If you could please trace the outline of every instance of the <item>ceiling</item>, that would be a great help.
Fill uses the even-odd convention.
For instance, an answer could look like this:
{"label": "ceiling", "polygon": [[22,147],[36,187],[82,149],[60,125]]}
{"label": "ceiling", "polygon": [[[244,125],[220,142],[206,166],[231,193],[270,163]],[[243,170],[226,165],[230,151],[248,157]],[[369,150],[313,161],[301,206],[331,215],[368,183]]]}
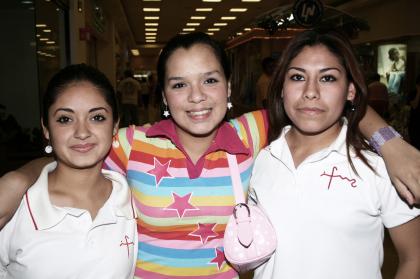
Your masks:
{"label": "ceiling", "polygon": [[[294,2],[293,0],[261,0],[258,2],[247,2],[248,0],[218,0],[221,2],[206,2],[200,0],[115,0],[113,1],[103,1],[104,5],[110,10],[119,30],[120,35],[124,36],[129,43],[129,47],[139,49],[141,55],[146,56],[152,56],[157,55],[161,48],[170,38],[179,33],[183,32],[183,28],[195,28],[194,31],[211,32],[213,37],[217,40],[222,41],[227,41],[233,38],[239,32],[246,33],[245,28],[249,28],[256,27],[258,19],[265,14],[275,11],[282,7],[290,8]],[[341,5],[347,2],[364,2],[360,0],[356,1],[336,0],[325,0],[323,2],[331,6],[336,6]],[[144,16],[158,16],[159,19],[146,20]],[[209,8],[213,10],[207,12],[197,11],[198,8]],[[230,10],[234,8],[247,9],[243,12],[234,12]],[[233,20],[224,20],[221,18],[227,16],[232,17],[237,17]],[[144,11],[145,8],[152,8],[159,9],[159,11]],[[146,26],[145,23],[157,23],[157,26]],[[203,19],[190,19],[195,16],[206,17]],[[226,23],[226,26],[215,26],[216,23]],[[187,23],[198,24],[198,26],[187,26]],[[221,29],[217,31],[211,31],[212,27]],[[146,41],[149,37],[154,37],[154,40]],[[151,31],[146,31],[146,28],[152,28]]]}

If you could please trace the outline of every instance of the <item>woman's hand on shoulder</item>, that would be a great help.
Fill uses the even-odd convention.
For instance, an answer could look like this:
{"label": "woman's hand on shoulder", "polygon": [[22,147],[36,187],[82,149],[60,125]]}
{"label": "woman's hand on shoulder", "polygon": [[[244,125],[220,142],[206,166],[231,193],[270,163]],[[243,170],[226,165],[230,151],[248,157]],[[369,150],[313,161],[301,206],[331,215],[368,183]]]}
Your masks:
{"label": "woman's hand on shoulder", "polygon": [[399,194],[411,205],[416,204],[420,204],[420,151],[415,148],[400,138],[395,138],[385,143],[381,148],[381,152],[384,159],[390,177]]}

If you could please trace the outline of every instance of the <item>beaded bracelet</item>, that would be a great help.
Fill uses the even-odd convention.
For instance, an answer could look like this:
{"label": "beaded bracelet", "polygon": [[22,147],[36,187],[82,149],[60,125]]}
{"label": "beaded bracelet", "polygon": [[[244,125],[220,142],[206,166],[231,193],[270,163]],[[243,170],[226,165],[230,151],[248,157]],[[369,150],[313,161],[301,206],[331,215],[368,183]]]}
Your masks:
{"label": "beaded bracelet", "polygon": [[388,141],[396,137],[398,137],[402,138],[402,137],[393,127],[389,126],[381,128],[379,130],[374,133],[369,141],[369,143],[375,150],[380,156],[381,154],[380,149],[383,144]]}

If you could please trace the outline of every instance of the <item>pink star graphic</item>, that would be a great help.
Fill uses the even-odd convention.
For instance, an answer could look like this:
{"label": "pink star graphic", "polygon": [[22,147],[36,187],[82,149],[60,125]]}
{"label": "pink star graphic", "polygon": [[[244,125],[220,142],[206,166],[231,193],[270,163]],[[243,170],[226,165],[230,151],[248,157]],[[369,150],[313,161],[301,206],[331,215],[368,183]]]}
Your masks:
{"label": "pink star graphic", "polygon": [[156,187],[158,187],[158,186],[160,182],[164,177],[168,177],[172,178],[173,177],[168,171],[168,170],[171,160],[170,160],[164,164],[160,163],[155,157],[154,160],[154,168],[146,172],[148,173],[155,176]]}
{"label": "pink star graphic", "polygon": [[197,236],[200,237],[201,241],[203,244],[207,242],[208,238],[213,237],[211,238],[218,236],[218,233],[214,232],[213,230],[217,223],[205,224],[198,223],[198,226],[197,230],[194,231],[189,234],[189,235],[193,236]]}
{"label": "pink star graphic", "polygon": [[212,259],[209,263],[212,264],[217,264],[218,270],[220,270],[222,266],[225,261],[225,257],[223,252],[217,248],[215,248],[215,251],[216,257]]}
{"label": "pink star graphic", "polygon": [[199,210],[199,209],[192,205],[189,201],[193,193],[189,193],[183,196],[179,196],[178,194],[174,193],[172,193],[173,199],[174,200],[172,204],[165,208],[165,210],[176,210],[179,218],[182,218],[187,210]]}

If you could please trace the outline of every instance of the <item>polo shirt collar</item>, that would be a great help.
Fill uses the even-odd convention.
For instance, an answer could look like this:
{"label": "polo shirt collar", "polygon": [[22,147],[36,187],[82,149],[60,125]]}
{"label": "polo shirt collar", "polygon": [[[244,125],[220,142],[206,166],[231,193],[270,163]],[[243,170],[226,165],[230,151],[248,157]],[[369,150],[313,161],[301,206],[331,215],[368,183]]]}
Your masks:
{"label": "polo shirt collar", "polygon": [[[347,119],[343,117],[342,120],[342,126],[339,134],[335,140],[327,147],[311,155],[303,161],[310,162],[318,161],[326,157],[330,154],[334,152],[342,155],[347,157],[346,141],[347,127],[348,129],[347,123]],[[288,125],[289,126],[284,127],[279,138],[274,141],[269,145],[269,149],[272,155],[277,158],[284,158],[286,153],[290,154],[290,150],[287,143],[285,136],[290,130],[292,126]]]}
{"label": "polo shirt collar", "polygon": [[[36,230],[45,230],[54,227],[64,219],[67,214],[72,215],[77,217],[83,214],[87,210],[72,208],[65,208],[54,206],[50,200],[48,190],[48,173],[52,172],[57,166],[57,162],[52,162],[44,167],[38,179],[32,187],[26,192],[24,199],[29,211],[33,223]],[[112,171],[102,170],[104,176],[113,181],[113,189],[109,199],[105,203],[111,202],[112,203],[111,207],[115,215],[114,221],[116,221],[116,216],[121,217],[123,216],[129,219],[137,218],[137,214],[134,208],[131,196],[131,192],[124,177]]]}
{"label": "polo shirt collar", "polygon": [[[249,150],[245,146],[238,136],[237,131],[227,122],[223,121],[220,125],[218,129],[214,140],[208,151],[205,153],[207,154],[214,151],[221,150],[225,151],[231,154],[242,154],[249,155]],[[163,120],[155,124],[148,129],[146,133],[146,137],[159,137],[159,136],[168,138],[175,145],[180,149],[184,151],[183,147],[176,132],[175,124],[172,119],[166,119],[168,120]]]}

